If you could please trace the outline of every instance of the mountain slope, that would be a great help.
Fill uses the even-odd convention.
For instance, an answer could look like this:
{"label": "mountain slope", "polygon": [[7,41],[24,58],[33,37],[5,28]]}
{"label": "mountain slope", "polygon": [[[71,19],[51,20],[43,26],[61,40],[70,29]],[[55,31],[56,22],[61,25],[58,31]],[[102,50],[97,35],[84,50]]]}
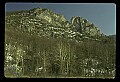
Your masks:
{"label": "mountain slope", "polygon": [[96,78],[114,78],[115,76],[115,69],[116,63],[115,65],[116,46],[114,40],[109,38],[109,37],[101,33],[98,27],[88,21],[88,20],[81,17],[77,16],[72,17],[70,21],[67,21],[65,17],[63,15],[57,14],[48,9],[36,8],[28,10],[11,12],[6,12],[5,27],[5,47],[4,68],[4,73],[5,77],[23,77],[34,78],[59,77],[73,77]]}
{"label": "mountain slope", "polygon": [[110,35],[107,37],[114,39],[116,39],[116,35]]}
{"label": "mountain slope", "polygon": [[84,19],[81,17],[76,16],[72,17],[70,22],[66,20],[66,19],[63,15],[59,14],[57,14],[48,9],[36,8],[33,9],[21,11],[11,12],[6,12],[6,28],[7,26],[9,27],[13,27],[18,30],[18,29],[24,31],[26,31],[30,33],[34,33],[41,37],[42,36],[48,37],[61,38],[72,39],[73,41],[73,39],[77,41],[79,41],[83,39],[91,39],[95,40],[99,39],[102,35],[100,32],[99,28],[95,26],[95,25],[91,23],[86,19]]}

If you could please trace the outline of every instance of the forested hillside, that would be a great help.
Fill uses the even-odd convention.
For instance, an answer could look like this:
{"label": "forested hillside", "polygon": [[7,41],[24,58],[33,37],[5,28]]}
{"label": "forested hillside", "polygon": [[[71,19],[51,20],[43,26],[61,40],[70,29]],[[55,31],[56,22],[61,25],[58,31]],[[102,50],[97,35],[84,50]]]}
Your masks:
{"label": "forested hillside", "polygon": [[5,29],[5,48],[4,71],[5,77],[14,77],[41,78],[56,78],[54,77],[61,78],[66,78],[70,77],[75,78],[75,77],[82,78],[113,78],[115,77],[116,55],[116,45],[115,40],[108,37],[100,32],[99,28],[94,25],[87,20],[82,18],[83,17],[72,17],[70,22],[66,20],[66,19],[63,15],[57,14],[49,10],[50,9],[35,8],[30,10],[20,11],[10,12],[6,12]]}

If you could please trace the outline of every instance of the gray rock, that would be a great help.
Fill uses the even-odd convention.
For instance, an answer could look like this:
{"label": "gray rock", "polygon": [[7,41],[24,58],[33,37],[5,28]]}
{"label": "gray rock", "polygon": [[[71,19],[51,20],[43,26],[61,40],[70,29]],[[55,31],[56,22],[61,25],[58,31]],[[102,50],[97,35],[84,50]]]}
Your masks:
{"label": "gray rock", "polygon": [[100,31],[97,27],[96,28],[94,24],[90,23],[87,19],[83,19],[82,17],[75,16],[71,18],[71,22],[75,29],[77,29],[78,32],[88,34],[86,35],[94,36],[99,35],[100,37]]}
{"label": "gray rock", "polygon": [[[39,37],[40,36],[45,36],[49,37],[53,36],[52,37],[56,36],[56,38],[59,37],[69,38],[72,39],[81,40],[83,39],[79,39],[83,37],[83,36],[87,36],[87,37],[91,36],[95,37],[93,36],[101,36],[101,34],[99,28],[98,28],[93,24],[86,19],[81,18],[83,17],[76,16],[72,17],[70,21],[70,22],[66,20],[65,16],[64,16],[60,14],[58,14],[48,9],[44,8],[45,9],[41,8],[36,8],[28,10],[27,10],[16,12],[13,13],[15,14],[8,14],[11,12],[6,12],[7,16],[6,14],[6,24],[8,24],[8,26],[11,26],[15,28],[19,29],[23,31],[27,31],[31,33],[37,33]],[[54,36],[52,35],[54,32]],[[56,33],[58,34],[55,34]]]}

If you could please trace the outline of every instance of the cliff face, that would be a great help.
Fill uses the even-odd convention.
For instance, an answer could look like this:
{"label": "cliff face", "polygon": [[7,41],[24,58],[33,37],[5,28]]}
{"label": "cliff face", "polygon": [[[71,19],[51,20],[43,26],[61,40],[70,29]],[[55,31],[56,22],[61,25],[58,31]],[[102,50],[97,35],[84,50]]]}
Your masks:
{"label": "cliff face", "polygon": [[28,31],[26,32],[34,33],[41,37],[42,36],[49,37],[53,37],[58,38],[60,37],[69,39],[82,40],[82,38],[86,38],[86,37],[90,39],[91,36],[97,38],[101,36],[101,34],[99,28],[94,25],[95,24],[90,23],[87,19],[83,19],[82,17],[75,16],[71,18],[70,22],[68,22],[64,16],[60,14],[55,13],[48,9],[36,8],[33,9],[21,11],[11,12],[6,12],[6,28],[7,26],[10,27],[14,27],[15,29],[19,29],[23,31]]}
{"label": "cliff face", "polygon": [[87,19],[83,19],[82,17],[75,17],[77,16],[73,17],[72,16],[71,21],[72,24],[75,28],[75,30],[81,33],[91,36],[95,36],[96,35],[100,36],[100,32],[99,28],[97,28],[94,24],[90,23]]}
{"label": "cliff face", "polygon": [[63,15],[57,14],[48,9],[36,8],[32,10],[31,9],[31,13],[34,13],[36,17],[36,18],[45,20],[49,23],[55,26],[63,26],[62,23],[66,22],[66,19]]}

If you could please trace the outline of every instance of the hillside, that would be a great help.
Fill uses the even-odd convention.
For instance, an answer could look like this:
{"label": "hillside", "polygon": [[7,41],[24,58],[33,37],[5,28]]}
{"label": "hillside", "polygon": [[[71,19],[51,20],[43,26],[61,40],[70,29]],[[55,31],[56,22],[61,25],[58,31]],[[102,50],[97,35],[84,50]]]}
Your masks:
{"label": "hillside", "polygon": [[48,9],[38,8],[34,8],[34,9],[18,11],[10,12],[6,12],[5,21],[5,65],[5,69],[4,67],[5,75],[6,77],[10,76],[15,77],[25,77],[23,76],[32,77],[85,77],[112,78],[115,76],[115,52],[116,48],[115,41],[102,33],[101,33],[99,28],[89,21],[79,16],[76,16],[72,17],[70,21],[67,21],[64,15],[58,14]]}
{"label": "hillside", "polygon": [[74,40],[79,41],[83,38],[84,39],[88,38],[86,39],[93,39],[94,36],[94,40],[95,40],[99,39],[102,34],[100,32],[99,28],[97,27],[93,24],[88,21],[88,20],[81,17],[77,16],[72,17],[70,22],[66,20],[66,19],[63,15],[57,14],[48,9],[36,8],[33,9],[24,11],[11,12],[7,12],[6,15],[6,28],[7,26],[7,25],[15,28],[15,29],[29,32],[33,34],[34,33],[41,37],[41,36],[50,37],[60,38],[59,37],[70,39],[76,39]]}

